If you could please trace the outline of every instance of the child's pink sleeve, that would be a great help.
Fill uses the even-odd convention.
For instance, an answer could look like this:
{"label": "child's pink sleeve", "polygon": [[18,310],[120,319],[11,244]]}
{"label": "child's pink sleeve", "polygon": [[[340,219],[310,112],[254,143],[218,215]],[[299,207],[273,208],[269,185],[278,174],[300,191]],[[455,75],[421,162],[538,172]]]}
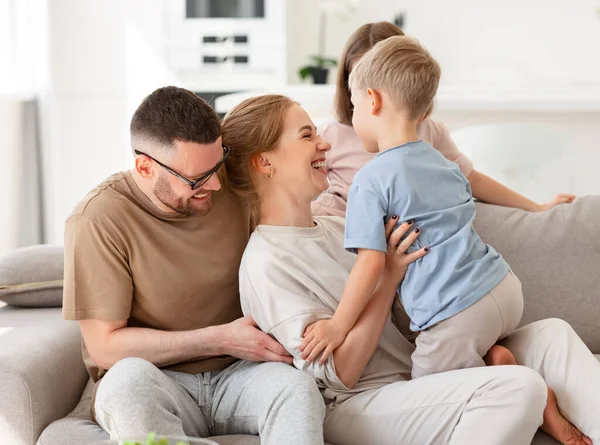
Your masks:
{"label": "child's pink sleeve", "polygon": [[469,176],[473,170],[473,163],[465,154],[460,151],[452,139],[446,126],[427,117],[419,126],[418,133],[421,138],[430,144],[449,160],[458,164],[465,177]]}

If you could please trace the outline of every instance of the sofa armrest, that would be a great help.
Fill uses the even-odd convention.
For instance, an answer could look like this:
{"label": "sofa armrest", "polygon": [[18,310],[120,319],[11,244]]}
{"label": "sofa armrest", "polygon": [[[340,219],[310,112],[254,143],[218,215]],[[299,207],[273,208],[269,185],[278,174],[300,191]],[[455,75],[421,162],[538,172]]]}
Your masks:
{"label": "sofa armrest", "polygon": [[34,445],[44,428],[52,422],[67,415],[76,405],[87,381],[88,377],[81,355],[80,334],[77,323],[62,321],[59,308],[45,309],[20,309],[3,306],[0,310],[0,435],[3,443],[15,445]]}

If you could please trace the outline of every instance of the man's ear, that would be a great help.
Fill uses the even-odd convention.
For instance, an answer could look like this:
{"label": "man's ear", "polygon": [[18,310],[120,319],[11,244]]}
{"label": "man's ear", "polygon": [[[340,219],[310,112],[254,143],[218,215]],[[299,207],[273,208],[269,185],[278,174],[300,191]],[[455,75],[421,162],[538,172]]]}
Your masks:
{"label": "man's ear", "polygon": [[368,96],[371,103],[371,115],[376,115],[380,112],[382,104],[382,97],[380,92],[371,88],[368,88],[367,91]]}
{"label": "man's ear", "polygon": [[137,171],[142,177],[146,179],[150,179],[153,177],[155,165],[149,158],[143,155],[138,155],[135,159],[135,167]]}
{"label": "man's ear", "polygon": [[257,171],[268,175],[271,170],[272,172],[273,168],[265,153],[261,153],[253,157],[252,162],[253,167]]}

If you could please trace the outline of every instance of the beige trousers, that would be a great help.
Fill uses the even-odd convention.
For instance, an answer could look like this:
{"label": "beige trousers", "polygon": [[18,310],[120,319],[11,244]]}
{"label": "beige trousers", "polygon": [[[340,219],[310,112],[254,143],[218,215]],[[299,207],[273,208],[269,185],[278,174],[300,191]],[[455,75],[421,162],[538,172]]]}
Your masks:
{"label": "beige trousers", "polygon": [[341,403],[328,405],[324,426],[325,440],[332,444],[355,445],[375,444],[380,445],[427,445],[440,444],[463,445],[481,444],[492,445],[529,445],[541,422],[547,396],[546,383],[555,391],[562,413],[595,443],[600,444],[600,364],[569,325],[562,320],[550,319],[533,323],[510,333],[502,343],[513,353],[520,366],[499,366],[464,369],[431,375],[411,381],[399,382],[358,394]]}
{"label": "beige trousers", "polygon": [[510,269],[505,278],[479,301],[461,312],[420,332],[415,340],[416,348],[412,356],[412,375],[413,379],[436,373],[458,369],[480,367],[485,366],[483,358],[492,346],[516,329],[522,317],[524,305],[521,283]]}

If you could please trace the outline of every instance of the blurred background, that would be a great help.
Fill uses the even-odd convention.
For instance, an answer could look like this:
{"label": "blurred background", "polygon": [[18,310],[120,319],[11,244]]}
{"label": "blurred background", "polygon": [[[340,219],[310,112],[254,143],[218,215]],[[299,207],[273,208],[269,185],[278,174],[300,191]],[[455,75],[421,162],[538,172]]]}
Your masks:
{"label": "blurred background", "polygon": [[559,192],[598,194],[600,187],[600,0],[318,0],[0,0],[0,159],[3,167],[0,176],[0,253],[12,248],[37,243],[62,243],[63,222],[77,202],[98,183],[114,172],[133,166],[128,134],[129,118],[142,99],[157,87],[168,85],[187,87],[209,101],[222,114],[245,96],[269,91],[290,95],[303,104],[317,123],[332,118],[331,108],[336,72],[335,63],[349,35],[359,26],[370,21],[394,21],[423,44],[442,65],[443,77],[433,118],[448,125],[460,149],[473,158],[476,168],[535,200],[544,201]]}

